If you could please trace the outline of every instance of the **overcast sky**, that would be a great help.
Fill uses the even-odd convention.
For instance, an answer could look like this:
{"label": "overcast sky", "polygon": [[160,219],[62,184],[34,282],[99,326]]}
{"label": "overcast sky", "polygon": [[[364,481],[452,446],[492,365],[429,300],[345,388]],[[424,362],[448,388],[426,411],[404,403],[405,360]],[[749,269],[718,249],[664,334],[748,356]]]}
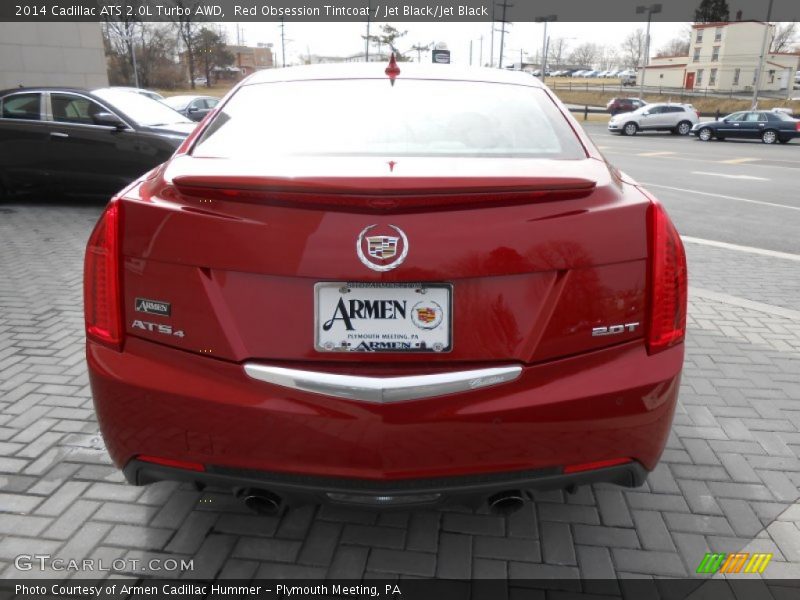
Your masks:
{"label": "overcast sky", "polygon": [[[364,51],[364,43],[361,37],[366,31],[366,23],[286,23],[287,64],[295,63],[308,53],[317,55],[336,56],[352,55]],[[418,43],[445,42],[451,51],[451,61],[455,64],[469,64],[470,39],[473,43],[473,63],[478,64],[480,49],[480,37],[483,36],[483,62],[487,63],[489,59],[491,23],[392,23],[397,29],[409,31],[397,44],[403,51]],[[570,48],[585,42],[617,47],[624,37],[645,23],[596,23],[555,22],[548,24],[548,38],[567,38]],[[542,48],[543,24],[521,22],[508,25],[504,45],[505,64],[519,61],[520,49],[532,56]],[[276,59],[280,65],[280,26],[276,23],[256,22],[240,24],[244,44],[273,43]],[[654,22],[651,26],[651,48],[654,52],[686,29],[687,23],[664,23]],[[226,23],[230,43],[236,43],[236,23]],[[495,35],[495,62],[499,51],[499,31]],[[371,33],[380,30],[381,22],[371,24]]]}

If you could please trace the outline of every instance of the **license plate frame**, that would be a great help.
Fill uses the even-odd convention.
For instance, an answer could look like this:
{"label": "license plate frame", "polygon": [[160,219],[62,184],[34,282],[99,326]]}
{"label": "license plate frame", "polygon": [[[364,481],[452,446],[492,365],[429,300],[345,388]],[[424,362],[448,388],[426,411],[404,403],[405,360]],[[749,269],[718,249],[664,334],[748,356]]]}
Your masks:
{"label": "license plate frame", "polygon": [[[449,283],[393,282],[356,282],[326,281],[316,283],[314,287],[314,345],[316,351],[324,353],[445,353],[453,351],[453,285]],[[360,330],[347,331],[347,325],[352,326],[350,299],[393,302],[392,292],[403,300],[405,309],[402,319],[373,318],[368,325],[363,318],[359,319]],[[380,321],[400,321],[401,325],[385,325],[381,332],[373,322]],[[399,314],[401,308],[393,303],[390,308]],[[341,299],[331,304],[327,296]],[[373,312],[379,312],[380,306],[373,305]],[[332,321],[328,331],[322,328]],[[347,296],[354,292],[360,296]]]}

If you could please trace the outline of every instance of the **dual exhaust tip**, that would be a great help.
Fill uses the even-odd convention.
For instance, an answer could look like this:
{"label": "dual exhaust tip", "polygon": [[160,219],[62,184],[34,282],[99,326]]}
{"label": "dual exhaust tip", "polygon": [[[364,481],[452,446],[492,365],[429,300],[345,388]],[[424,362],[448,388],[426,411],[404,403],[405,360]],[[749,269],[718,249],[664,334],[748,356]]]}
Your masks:
{"label": "dual exhaust tip", "polygon": [[[270,491],[251,488],[246,488],[237,491],[236,495],[249,509],[258,514],[269,516],[275,516],[280,514],[284,506],[283,499],[278,495]],[[521,490],[510,490],[496,493],[488,499],[488,506],[491,514],[500,515],[509,515],[519,510],[524,506],[526,499]]]}

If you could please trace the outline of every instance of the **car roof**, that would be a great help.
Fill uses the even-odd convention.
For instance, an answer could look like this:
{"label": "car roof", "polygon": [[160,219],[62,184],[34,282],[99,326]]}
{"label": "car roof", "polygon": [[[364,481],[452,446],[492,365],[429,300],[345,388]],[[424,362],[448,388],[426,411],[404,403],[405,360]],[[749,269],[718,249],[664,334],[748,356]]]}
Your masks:
{"label": "car roof", "polygon": [[43,86],[29,86],[25,87],[19,87],[0,90],[0,96],[4,96],[12,93],[27,92],[41,92],[45,91],[50,92],[66,92],[89,93],[91,92],[85,88],[73,87]]}
{"label": "car roof", "polygon": [[[244,85],[274,82],[303,81],[334,79],[373,79],[388,78],[385,72],[387,62],[335,63],[309,65],[257,71],[244,81]],[[544,87],[540,81],[524,71],[515,71],[478,67],[463,67],[448,65],[422,65],[418,63],[410,63],[400,62],[398,80],[405,78],[436,80],[485,82],[524,85],[530,87]]]}

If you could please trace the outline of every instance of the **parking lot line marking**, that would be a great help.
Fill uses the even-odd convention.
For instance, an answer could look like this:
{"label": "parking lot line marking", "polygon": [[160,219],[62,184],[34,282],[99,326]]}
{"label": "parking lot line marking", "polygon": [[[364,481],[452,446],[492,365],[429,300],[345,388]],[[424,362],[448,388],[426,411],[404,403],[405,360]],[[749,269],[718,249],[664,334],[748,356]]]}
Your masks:
{"label": "parking lot line marking", "polygon": [[761,201],[725,195],[669,186],[653,183],[647,183],[641,182],[644,186],[664,189],[686,193],[713,197],[755,204],[781,208],[792,210],[800,211],[800,207],[786,205]]}
{"label": "parking lot line marking", "polygon": [[747,309],[795,320],[800,320],[800,312],[782,307],[763,303],[706,289],[689,286],[689,297],[696,297],[736,306]]}
{"label": "parking lot line marking", "polygon": [[733,159],[718,161],[725,164],[740,164],[755,161],[760,159],[757,158],[737,158]]}
{"label": "parking lot line marking", "polygon": [[725,249],[732,250],[782,259],[800,262],[800,254],[795,254],[742,245],[733,244],[714,240],[710,240],[688,236],[680,236],[684,242],[709,246]]}
{"label": "parking lot line marking", "polygon": [[638,156],[647,157],[654,157],[672,155],[677,153],[673,151],[657,151],[655,152],[646,152],[637,154]]}
{"label": "parking lot line marking", "polygon": [[692,174],[721,177],[733,179],[744,179],[748,180],[769,181],[769,179],[761,177],[746,175],[733,175],[722,173],[709,172],[693,171]]}

